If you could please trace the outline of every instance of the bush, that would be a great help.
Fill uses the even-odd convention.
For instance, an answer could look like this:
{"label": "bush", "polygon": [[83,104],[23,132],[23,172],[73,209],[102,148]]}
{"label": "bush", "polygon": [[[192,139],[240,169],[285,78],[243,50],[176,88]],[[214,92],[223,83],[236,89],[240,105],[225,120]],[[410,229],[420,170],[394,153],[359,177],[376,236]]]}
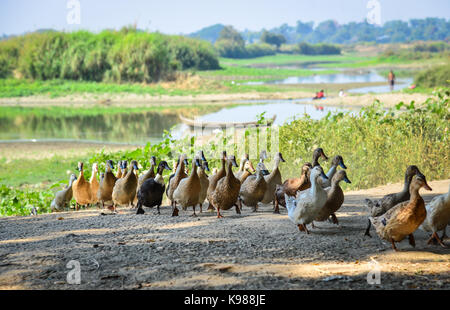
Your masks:
{"label": "bush", "polygon": [[298,54],[311,55],[337,55],[341,54],[341,50],[339,46],[328,44],[310,44],[303,42],[298,44]]}
{"label": "bush", "polygon": [[132,28],[125,28],[120,31],[104,31],[98,34],[82,31],[67,33],[57,32],[35,33],[0,42],[0,77],[10,77],[16,68],[23,77],[37,80],[62,79],[91,81],[138,82],[153,82],[163,79],[171,78],[175,70],[184,70],[189,69],[206,70],[219,68],[218,58],[211,44],[200,40],[184,38],[179,36],[169,36],[156,33],[149,33],[139,32]]}
{"label": "bush", "polygon": [[446,87],[450,86],[450,64],[436,66],[430,69],[420,72],[415,78],[415,82],[418,86],[427,88],[431,88],[439,86],[446,86]]}

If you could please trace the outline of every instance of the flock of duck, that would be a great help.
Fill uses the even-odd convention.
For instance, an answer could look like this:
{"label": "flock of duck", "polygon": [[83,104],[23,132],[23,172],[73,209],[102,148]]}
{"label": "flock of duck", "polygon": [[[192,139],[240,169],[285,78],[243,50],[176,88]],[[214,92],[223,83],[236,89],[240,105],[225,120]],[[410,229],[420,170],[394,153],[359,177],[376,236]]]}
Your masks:
{"label": "flock of duck", "polygon": [[[90,181],[85,180],[83,163],[78,164],[79,176],[71,174],[68,187],[56,194],[51,206],[53,210],[60,210],[69,206],[72,196],[76,202],[76,211],[81,206],[94,204],[111,209],[115,214],[117,206],[130,206],[137,209],[136,214],[145,214],[144,208],[156,207],[159,215],[164,194],[171,200],[172,216],[178,216],[180,206],[184,210],[192,206],[195,217],[197,205],[201,214],[204,203],[208,199],[208,210],[217,212],[217,218],[223,217],[220,211],[235,209],[237,214],[241,214],[243,204],[256,212],[259,204],[273,204],[274,213],[280,213],[280,205],[287,209],[290,220],[302,231],[309,234],[308,223],[314,228],[314,222],[329,221],[335,224],[339,224],[336,214],[344,202],[344,194],[340,185],[341,181],[351,183],[346,174],[346,166],[342,157],[338,155],[333,158],[329,171],[325,174],[318,160],[329,160],[321,147],[313,151],[312,163],[305,163],[302,168],[300,177],[282,181],[279,165],[285,161],[281,153],[277,153],[274,159],[274,168],[270,173],[263,162],[267,159],[267,153],[262,150],[258,164],[254,167],[247,153],[242,157],[238,171],[233,172],[233,167],[238,167],[235,156],[222,152],[221,169],[215,169],[211,175],[206,175],[210,170],[203,151],[199,151],[192,160],[192,168],[189,174],[187,154],[180,155],[172,170],[165,160],[158,163],[154,155],[150,160],[151,167],[147,172],[139,176],[138,162],[133,160],[128,168],[128,161],[119,161],[117,173],[113,174],[114,164],[110,159],[106,163],[105,172],[97,179],[98,165],[93,163]],[[408,237],[410,245],[415,246],[413,232],[419,228],[432,233],[428,243],[438,243],[444,247],[445,230],[450,221],[450,187],[448,193],[436,197],[426,206],[419,192],[420,187],[431,190],[424,176],[416,166],[409,166],[406,171],[404,187],[401,192],[390,194],[377,201],[364,200],[370,211],[369,224],[364,234],[370,236],[370,227],[374,226],[378,235],[392,244],[393,249],[397,250],[395,243]],[[164,170],[173,171],[166,186],[163,176]],[[440,238],[436,232],[443,230],[444,234]]]}

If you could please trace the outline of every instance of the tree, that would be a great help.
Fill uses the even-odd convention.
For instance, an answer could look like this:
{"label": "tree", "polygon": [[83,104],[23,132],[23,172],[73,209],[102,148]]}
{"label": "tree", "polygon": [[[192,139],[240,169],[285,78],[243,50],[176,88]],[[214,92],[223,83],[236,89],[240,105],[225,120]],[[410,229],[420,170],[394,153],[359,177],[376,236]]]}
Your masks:
{"label": "tree", "polygon": [[219,37],[217,41],[221,41],[228,40],[233,42],[233,44],[240,46],[245,46],[245,42],[239,32],[236,30],[231,26],[225,26],[220,32]]}
{"label": "tree", "polygon": [[279,50],[279,48],[282,44],[286,43],[286,39],[283,35],[279,34],[271,33],[265,30],[264,30],[261,36],[260,41],[268,44],[275,45]]}

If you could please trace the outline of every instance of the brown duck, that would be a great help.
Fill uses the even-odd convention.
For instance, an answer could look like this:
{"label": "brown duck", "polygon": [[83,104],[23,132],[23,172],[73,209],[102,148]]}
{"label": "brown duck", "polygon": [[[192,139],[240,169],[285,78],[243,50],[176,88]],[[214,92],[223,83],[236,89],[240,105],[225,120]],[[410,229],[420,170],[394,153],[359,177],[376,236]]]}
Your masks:
{"label": "brown duck", "polygon": [[263,165],[260,163],[257,164],[255,175],[250,176],[242,183],[239,194],[240,202],[248,206],[253,208],[253,212],[256,212],[257,210],[258,203],[262,201],[267,189],[267,184],[264,178],[264,173],[265,169],[263,169]]}
{"label": "brown duck", "polygon": [[325,188],[325,190],[327,193],[327,200],[325,204],[319,212],[314,221],[326,221],[331,215],[334,225],[339,223],[335,213],[342,205],[344,201],[344,194],[342,189],[339,184],[341,181],[345,181],[347,183],[351,183],[347,176],[346,172],[343,170],[339,170],[341,171],[336,172],[333,177],[331,183],[331,187]]}
{"label": "brown duck", "polygon": [[78,179],[74,182],[72,186],[73,194],[74,197],[76,202],[76,209],[78,212],[80,204],[82,206],[86,206],[90,204],[92,200],[92,194],[91,190],[90,183],[85,180],[83,168],[84,166],[85,165],[81,162],[78,163],[78,168],[77,168],[80,172]]}
{"label": "brown duck", "polygon": [[236,213],[241,214],[240,209],[236,203],[238,198],[241,185],[240,181],[234,176],[232,169],[233,166],[238,167],[234,156],[230,156],[226,162],[226,176],[218,181],[214,191],[210,195],[210,202],[217,211],[217,217],[220,218],[224,217],[220,214],[220,210],[228,210],[234,206],[236,207]]}
{"label": "brown duck", "polygon": [[113,189],[117,180],[117,179],[113,172],[112,171],[114,168],[113,162],[109,159],[106,163],[106,167],[104,175],[100,182],[98,193],[97,192],[98,201],[101,202],[103,208],[105,206],[105,202],[109,202],[112,201],[112,195]]}
{"label": "brown duck", "polygon": [[130,204],[134,207],[133,202],[136,195],[137,184],[138,182],[137,177],[134,171],[138,169],[138,163],[134,159],[131,163],[131,168],[123,178],[117,180],[112,193],[112,199],[114,204],[113,207],[115,212],[117,205],[127,206]]}
{"label": "brown duck", "polygon": [[[195,208],[199,202],[199,198],[201,187],[200,179],[198,175],[197,167],[200,167],[200,162],[198,158],[195,158],[192,162],[192,169],[191,173],[188,177],[181,180],[178,185],[173,194],[173,198],[176,202],[182,206],[185,211],[189,207],[193,207],[193,216],[197,216],[195,212]],[[174,212],[178,213],[178,210]]]}
{"label": "brown duck", "polygon": [[92,174],[89,182],[90,184],[92,196],[91,195],[92,199],[91,204],[98,204],[99,200],[98,199],[98,193],[100,185],[100,184],[97,178],[98,170],[98,164],[96,163],[94,163],[92,169]]}
{"label": "brown duck", "polygon": [[279,169],[279,166],[280,162],[286,162],[283,158],[281,153],[277,153],[275,157],[275,163],[274,168],[270,174],[265,176],[264,178],[267,184],[267,189],[263,198],[261,202],[264,204],[268,204],[272,202],[274,202],[274,196],[276,188],[277,185],[281,185],[282,184],[282,180],[281,173]]}
{"label": "brown duck", "polygon": [[420,188],[423,187],[428,190],[432,190],[422,176],[416,174],[411,182],[410,187],[410,200],[398,204],[379,217],[370,217],[369,219],[376,229],[377,234],[383,239],[390,241],[394,250],[397,251],[395,243],[401,241],[408,236],[410,244],[415,248],[415,242],[413,233],[422,223],[425,219],[427,214],[424,201],[419,192]]}
{"label": "brown duck", "polygon": [[185,165],[188,165],[187,156],[188,155],[184,154],[179,157],[177,168],[175,174],[169,178],[169,182],[167,192],[166,191],[167,197],[171,200],[171,204],[173,211],[172,216],[178,216],[178,210],[176,207],[176,202],[173,196],[173,195],[175,191],[182,179],[187,178],[188,176],[185,171]]}
{"label": "brown duck", "polygon": [[291,178],[286,180],[283,184],[276,187],[275,194],[275,208],[274,213],[280,213],[279,209],[279,205],[280,205],[286,208],[285,194],[291,197],[296,196],[297,192],[305,190],[311,187],[310,178],[310,171],[312,167],[311,163],[305,163],[302,168],[302,175],[298,178]]}
{"label": "brown duck", "polygon": [[211,196],[215,189],[219,180],[224,177],[226,176],[226,166],[227,156],[226,151],[222,151],[222,157],[221,161],[222,165],[220,170],[215,174],[211,175],[209,178],[209,184],[207,192],[207,198],[210,204],[210,205],[207,210],[211,210],[212,208],[211,200]]}

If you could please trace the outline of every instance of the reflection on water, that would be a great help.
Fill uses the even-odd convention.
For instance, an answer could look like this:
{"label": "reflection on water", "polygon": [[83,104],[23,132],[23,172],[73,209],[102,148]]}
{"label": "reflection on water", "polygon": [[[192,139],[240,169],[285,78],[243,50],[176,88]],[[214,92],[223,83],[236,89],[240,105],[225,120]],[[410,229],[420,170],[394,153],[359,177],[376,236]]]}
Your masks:
{"label": "reflection on water", "polygon": [[351,83],[362,83],[383,82],[387,80],[386,77],[384,77],[375,72],[370,72],[359,73],[349,72],[345,72],[333,74],[324,74],[308,76],[304,76],[296,77],[298,76],[289,77],[284,79],[276,80],[263,81],[243,83],[249,85],[276,84],[321,84],[328,83],[332,84]]}
{"label": "reflection on water", "polygon": [[108,142],[126,143],[135,144],[144,144],[150,141],[154,142],[160,141],[164,130],[168,130],[179,122],[177,114],[172,114],[153,112],[141,112],[139,113],[128,113],[89,115],[68,116],[24,115],[13,117],[0,117],[0,140],[28,140],[32,139],[43,140],[53,139],[56,140],[78,140]]}
{"label": "reflection on water", "polygon": [[[265,118],[272,118],[276,113],[277,117],[274,124],[281,125],[295,117],[297,118],[301,117],[305,114],[307,114],[313,119],[320,119],[326,116],[328,112],[345,112],[353,110],[343,108],[317,105],[312,104],[311,99],[302,99],[298,100],[273,100],[259,101],[263,104],[253,105],[246,105],[229,108],[225,108],[217,112],[201,116],[198,119],[211,122],[248,122],[257,120],[257,115],[266,111]],[[311,102],[308,104],[298,102],[300,102]]]}

